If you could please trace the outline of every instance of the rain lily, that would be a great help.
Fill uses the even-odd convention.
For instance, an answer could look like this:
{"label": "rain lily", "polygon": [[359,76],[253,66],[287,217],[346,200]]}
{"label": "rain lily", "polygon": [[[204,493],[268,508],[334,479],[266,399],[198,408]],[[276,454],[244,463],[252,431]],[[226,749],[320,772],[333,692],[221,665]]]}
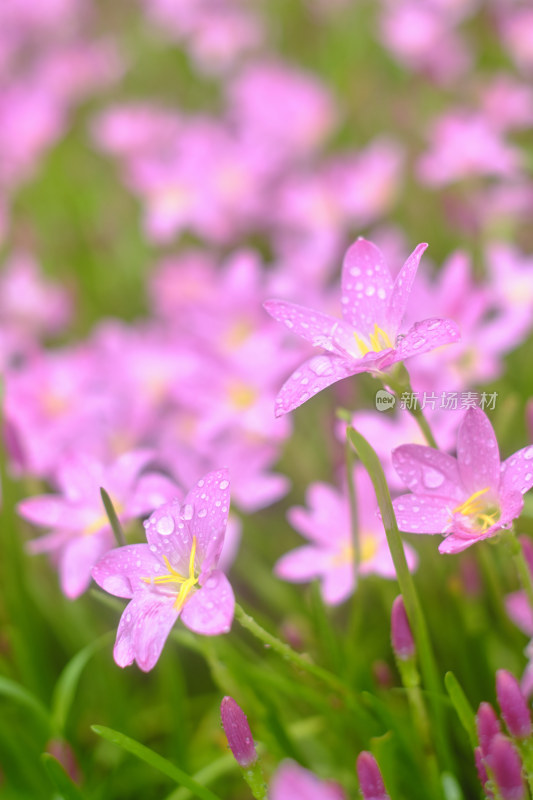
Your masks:
{"label": "rain lily", "polygon": [[520,515],[523,505],[523,494],[533,486],[533,446],[525,447],[501,463],[496,437],[489,419],[480,408],[468,408],[459,428],[456,458],[429,447],[418,445],[402,445],[393,452],[393,464],[406,485],[413,493],[396,498],[394,505],[400,530],[415,533],[442,534],[447,537],[439,546],[440,553],[456,553],[511,526],[514,519]]}
{"label": "rain lily", "polygon": [[342,320],[289,302],[278,300],[267,301],[264,306],[273,317],[315,346],[323,348],[328,353],[312,357],[296,370],[282,388],[276,400],[275,413],[279,416],[293,410],[323,389],[344,378],[363,372],[379,372],[406,358],[420,354],[459,339],[458,327],[451,320],[434,318],[415,323],[405,335],[398,335],[420,259],[427,245],[421,243],[407,259],[394,284],[381,251],[372,243],[360,237],[349,249],[344,260],[342,274]]}
{"label": "rain lily", "polygon": [[[315,483],[308,490],[307,499],[309,508],[294,507],[289,510],[289,519],[292,525],[309,540],[309,544],[287,553],[276,564],[275,571],[278,576],[293,582],[305,582],[319,577],[325,602],[332,605],[343,602],[354,591],[354,556],[351,534],[350,511],[347,493],[342,493],[325,483]],[[387,578],[395,578],[395,572],[383,526],[377,514],[377,503],[370,479],[364,470],[356,469],[354,473],[357,502],[357,518],[360,546],[360,561],[359,570],[361,574],[377,574]],[[416,567],[416,553],[406,545],[406,555],[410,569]]]}
{"label": "rain lily", "polygon": [[130,600],[121,617],[114,649],[115,662],[123,668],[135,661],[144,672],[154,668],[172,627],[179,616],[189,629],[201,634],[212,635],[228,632],[232,623],[234,608],[234,596],[227,578],[217,567],[223,544],[230,502],[228,470],[222,469],[207,474],[188,492],[182,504],[176,499],[159,507],[145,523],[147,543],[131,545],[111,550],[97,563],[92,572],[94,580],[108,593]]}
{"label": "rain lily", "polygon": [[33,553],[48,552],[57,563],[62,591],[70,599],[76,598],[87,589],[91,579],[91,568],[102,555],[113,546],[113,535],[100,495],[100,487],[104,488],[112,500],[117,515],[122,523],[148,513],[177,492],[176,488],[165,476],[154,473],[141,473],[152,458],[152,453],[145,450],[127,452],[110,465],[106,466],[91,457],[65,458],[56,476],[61,493],[36,496],[25,499],[18,506],[18,513],[31,523],[48,528],[50,532],[30,543],[29,550]]}

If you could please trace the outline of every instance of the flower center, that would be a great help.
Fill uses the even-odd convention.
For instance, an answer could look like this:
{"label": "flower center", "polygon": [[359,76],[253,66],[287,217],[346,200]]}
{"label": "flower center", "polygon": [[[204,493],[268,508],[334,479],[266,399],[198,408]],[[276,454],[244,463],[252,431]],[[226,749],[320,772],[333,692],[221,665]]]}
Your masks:
{"label": "flower center", "polygon": [[484,495],[488,492],[490,487],[486,487],[473,493],[465,502],[453,509],[453,514],[459,514],[470,518],[470,523],[475,530],[481,533],[485,531],[498,521],[501,513],[499,508],[492,504],[488,504]]}
{"label": "flower center", "polygon": [[158,585],[173,584],[180,587],[177,593],[174,605],[177,611],[181,610],[186,601],[188,596],[198,582],[198,578],[195,574],[196,537],[193,537],[189,563],[189,576],[186,578],[179,574],[172,566],[166,556],[162,556],[168,570],[167,575],[152,577],[145,577],[141,578],[142,581],[151,585]]}
{"label": "flower center", "polygon": [[387,333],[375,323],[373,332],[368,337],[370,344],[369,344],[354,331],[354,336],[362,356],[366,355],[369,352],[380,352],[385,349],[394,347],[393,346]]}
{"label": "flower center", "polygon": [[[96,533],[102,529],[110,526],[109,518],[106,513],[103,513],[97,517],[83,529],[83,536],[90,536]],[[111,501],[117,515],[119,517],[124,509],[123,505],[110,496]]]}
{"label": "flower center", "polygon": [[[360,562],[363,563],[370,561],[375,555],[379,546],[374,536],[362,536],[360,542]],[[354,558],[354,551],[352,543],[346,543],[342,548],[340,552],[335,555],[332,560],[332,564],[335,566],[339,566],[351,563]]]}
{"label": "flower center", "polygon": [[228,394],[231,405],[238,410],[245,410],[251,407],[256,402],[257,396],[256,390],[252,387],[241,381],[236,380],[231,383],[228,388]]}

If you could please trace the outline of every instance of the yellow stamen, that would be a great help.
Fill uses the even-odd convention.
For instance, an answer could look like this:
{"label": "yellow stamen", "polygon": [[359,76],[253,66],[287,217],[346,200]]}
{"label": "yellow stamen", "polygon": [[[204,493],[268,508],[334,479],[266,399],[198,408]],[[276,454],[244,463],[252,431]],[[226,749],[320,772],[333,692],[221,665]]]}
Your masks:
{"label": "yellow stamen", "polygon": [[257,393],[254,388],[240,381],[233,381],[228,388],[228,393],[231,404],[237,409],[244,410],[251,407],[257,399]]}
{"label": "yellow stamen", "polygon": [[[361,564],[371,560],[376,554],[378,547],[377,540],[372,536],[364,536],[361,538],[360,551],[360,558]],[[350,543],[344,545],[340,552],[332,558],[332,564],[336,566],[340,566],[351,563],[354,558],[354,554],[353,545]]]}
{"label": "yellow stamen", "polygon": [[477,513],[483,510],[485,506],[484,502],[478,499],[489,491],[489,486],[474,493],[462,504],[453,509],[453,513],[459,513],[466,516]]}
{"label": "yellow stamen", "polygon": [[468,517],[472,517],[472,526],[479,532],[484,532],[498,521],[501,512],[497,506],[489,506],[486,500],[483,496],[490,490],[489,486],[474,493],[463,503],[452,510],[453,515],[457,513]]}
{"label": "yellow stamen", "polygon": [[142,577],[141,580],[146,583],[153,585],[171,584],[180,585],[174,606],[180,612],[189,594],[198,582],[198,578],[195,575],[196,537],[193,537],[189,562],[189,574],[187,578],[184,577],[173,568],[166,556],[162,556],[168,571],[167,575],[152,577]]}
{"label": "yellow stamen", "polygon": [[375,323],[373,332],[369,334],[370,347],[355,331],[354,336],[362,356],[366,355],[369,352],[380,352],[385,349],[394,347],[387,333]]}
{"label": "yellow stamen", "polygon": [[[89,536],[110,525],[108,516],[104,513],[99,516],[92,522],[85,527],[83,531],[83,536]],[[124,507],[113,498],[111,498],[112,503],[117,514],[117,516],[121,514]]]}

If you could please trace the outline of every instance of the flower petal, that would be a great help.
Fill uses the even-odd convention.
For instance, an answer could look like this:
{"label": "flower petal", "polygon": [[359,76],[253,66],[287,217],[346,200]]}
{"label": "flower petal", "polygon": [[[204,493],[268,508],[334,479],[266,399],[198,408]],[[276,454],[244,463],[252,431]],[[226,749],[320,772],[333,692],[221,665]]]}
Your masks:
{"label": "flower petal", "polygon": [[[297,548],[283,555],[276,563],[274,568],[274,572],[278,577],[291,582],[306,582],[322,576],[328,570],[328,553],[324,548],[320,548],[309,545],[305,545]],[[331,556],[335,557],[335,552],[331,552]]]}
{"label": "flower petal", "polygon": [[80,530],[86,522],[87,516],[86,509],[75,508],[61,496],[49,494],[35,496],[27,498],[18,503],[17,512],[20,516],[38,526],[58,528],[69,530]]}
{"label": "flower petal", "polygon": [[207,578],[201,587],[186,601],[181,614],[181,619],[186,626],[197,633],[207,635],[215,635],[229,632],[233,619],[235,602],[232,588],[224,573],[219,570],[214,570]]}
{"label": "flower petal", "polygon": [[172,480],[164,475],[156,473],[146,473],[140,477],[135,486],[132,497],[127,504],[127,511],[128,517],[137,517],[146,515],[165,503],[181,498],[182,492]]}
{"label": "flower petal", "polygon": [[334,355],[328,355],[316,356],[305,362],[292,374],[282,387],[276,399],[275,406],[275,415],[280,416],[293,410],[327,387],[340,380],[362,372],[378,369],[383,360],[383,354],[370,353],[364,358],[351,361]]}
{"label": "flower petal", "polygon": [[395,332],[399,329],[404,316],[412,287],[421,258],[428,245],[425,243],[420,243],[406,260],[402,268],[398,274],[391,292],[387,312],[387,318],[389,327]]}
{"label": "flower petal", "polygon": [[457,502],[454,498],[438,497],[427,495],[419,495],[411,494],[400,496],[393,501],[394,509],[400,530],[407,532],[429,534],[442,534],[449,528],[452,514],[451,510]]}
{"label": "flower petal", "polygon": [[310,308],[286,301],[280,300],[268,300],[263,305],[266,311],[275,319],[285,324],[291,331],[317,347],[321,347],[333,353],[343,352],[346,346],[355,348],[355,341],[352,330],[342,320]]}
{"label": "flower petal", "polygon": [[229,470],[225,468],[205,474],[187,494],[183,502],[183,518],[189,517],[189,509],[193,509],[189,525],[191,533],[196,539],[197,551],[197,564],[201,564],[204,571],[209,571],[217,565],[223,545],[230,505],[230,489]]}
{"label": "flower petal", "polygon": [[400,338],[396,348],[394,361],[400,361],[432,350],[438,347],[459,341],[460,333],[456,324],[448,319],[431,318],[414,324],[404,336]]}
{"label": "flower petal", "polygon": [[392,453],[392,463],[398,474],[407,487],[414,493],[432,496],[441,496],[455,498],[461,501],[464,493],[462,489],[458,467],[456,459],[449,455],[428,446],[412,444],[398,446]]}
{"label": "flower petal", "polygon": [[352,562],[334,568],[326,572],[323,576],[321,584],[321,590],[325,603],[329,605],[337,605],[345,601],[354,592],[354,567]]}
{"label": "flower petal", "polygon": [[143,578],[155,577],[164,572],[161,562],[150,550],[148,544],[135,544],[113,549],[106,553],[96,564],[92,570],[92,577],[99,586],[109,593],[119,597],[131,598],[135,590],[146,589],[147,585]]}
{"label": "flower petal", "polygon": [[192,509],[185,509],[176,499],[157,508],[144,523],[147,541],[151,551],[162,560],[166,557],[175,569],[182,575],[188,575],[190,554],[192,546],[192,534],[187,519],[192,519]]}
{"label": "flower petal", "polygon": [[109,550],[113,542],[113,538],[110,532],[96,533],[90,536],[81,536],[73,538],[62,548],[59,561],[59,572],[62,591],[70,599],[78,598],[88,587],[91,580],[91,570],[103,554]]}
{"label": "flower petal", "polygon": [[519,491],[523,494],[529,490],[533,485],[533,445],[529,445],[515,453],[503,462],[501,466],[501,488],[502,492],[509,490]]}
{"label": "flower petal", "polygon": [[175,598],[153,595],[149,591],[136,594],[126,607],[122,615],[118,628],[114,651],[114,659],[118,666],[125,667],[136,661],[141,670],[146,672],[153,668],[159,657],[165,642],[179,614],[174,605]]}
{"label": "flower petal", "polygon": [[274,800],[344,800],[345,796],[341,788],[330,782],[322,781],[311,772],[305,769],[294,762],[286,760],[280,765],[271,782],[269,797]]}
{"label": "flower petal", "polygon": [[375,324],[382,328],[387,328],[387,308],[392,288],[392,281],[388,267],[381,251],[377,246],[363,238],[359,238],[348,250],[344,258],[342,272],[342,311],[344,320],[365,337],[372,333]]}
{"label": "flower petal", "polygon": [[508,615],[517,626],[528,636],[533,636],[533,612],[525,591],[519,590],[506,596],[505,600],[505,604]]}
{"label": "flower petal", "polygon": [[498,496],[499,492],[500,472],[500,458],[497,440],[491,424],[485,413],[479,408],[468,408],[458,430],[457,451],[457,459],[460,473],[464,488],[470,494],[488,487]]}

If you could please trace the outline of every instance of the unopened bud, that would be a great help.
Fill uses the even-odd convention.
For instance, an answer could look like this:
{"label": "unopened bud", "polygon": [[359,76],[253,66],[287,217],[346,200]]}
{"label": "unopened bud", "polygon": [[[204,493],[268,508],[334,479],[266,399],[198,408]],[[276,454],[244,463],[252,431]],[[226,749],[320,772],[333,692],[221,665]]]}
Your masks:
{"label": "unopened bud", "polygon": [[390,800],[389,796],[386,791],[379,767],[375,758],[370,752],[364,751],[359,754],[356,764],[357,773],[361,792],[364,800]]}
{"label": "unopened bud", "polygon": [[530,736],[532,732],[531,718],[528,706],[517,680],[511,673],[502,669],[497,671],[496,678],[496,688],[498,701],[504,721],[510,734],[514,737],[522,739]]}
{"label": "unopened bud", "polygon": [[76,757],[69,743],[62,739],[56,738],[48,741],[45,751],[51,754],[61,765],[74,783],[79,783],[82,777]]}
{"label": "unopened bud", "polygon": [[402,596],[400,595],[393,601],[391,616],[391,637],[392,647],[396,657],[402,660],[406,660],[413,657],[415,652],[415,647]]}
{"label": "unopened bud", "polygon": [[487,762],[501,795],[502,800],[525,800],[525,790],[522,778],[522,765],[521,760],[515,748],[510,740],[502,734],[496,734],[491,740]]}
{"label": "unopened bud", "polygon": [[222,724],[228,743],[233,755],[240,766],[244,768],[248,767],[256,762],[258,758],[250,728],[245,714],[233,698],[226,696],[221,703],[221,716]]}
{"label": "unopened bud", "polygon": [[533,543],[530,537],[523,535],[518,537],[522,550],[530,571],[533,575]]}
{"label": "unopened bud", "polygon": [[492,706],[487,702],[483,702],[479,707],[476,717],[476,723],[479,742],[483,757],[486,758],[493,737],[501,732],[501,727],[497,716]]}

